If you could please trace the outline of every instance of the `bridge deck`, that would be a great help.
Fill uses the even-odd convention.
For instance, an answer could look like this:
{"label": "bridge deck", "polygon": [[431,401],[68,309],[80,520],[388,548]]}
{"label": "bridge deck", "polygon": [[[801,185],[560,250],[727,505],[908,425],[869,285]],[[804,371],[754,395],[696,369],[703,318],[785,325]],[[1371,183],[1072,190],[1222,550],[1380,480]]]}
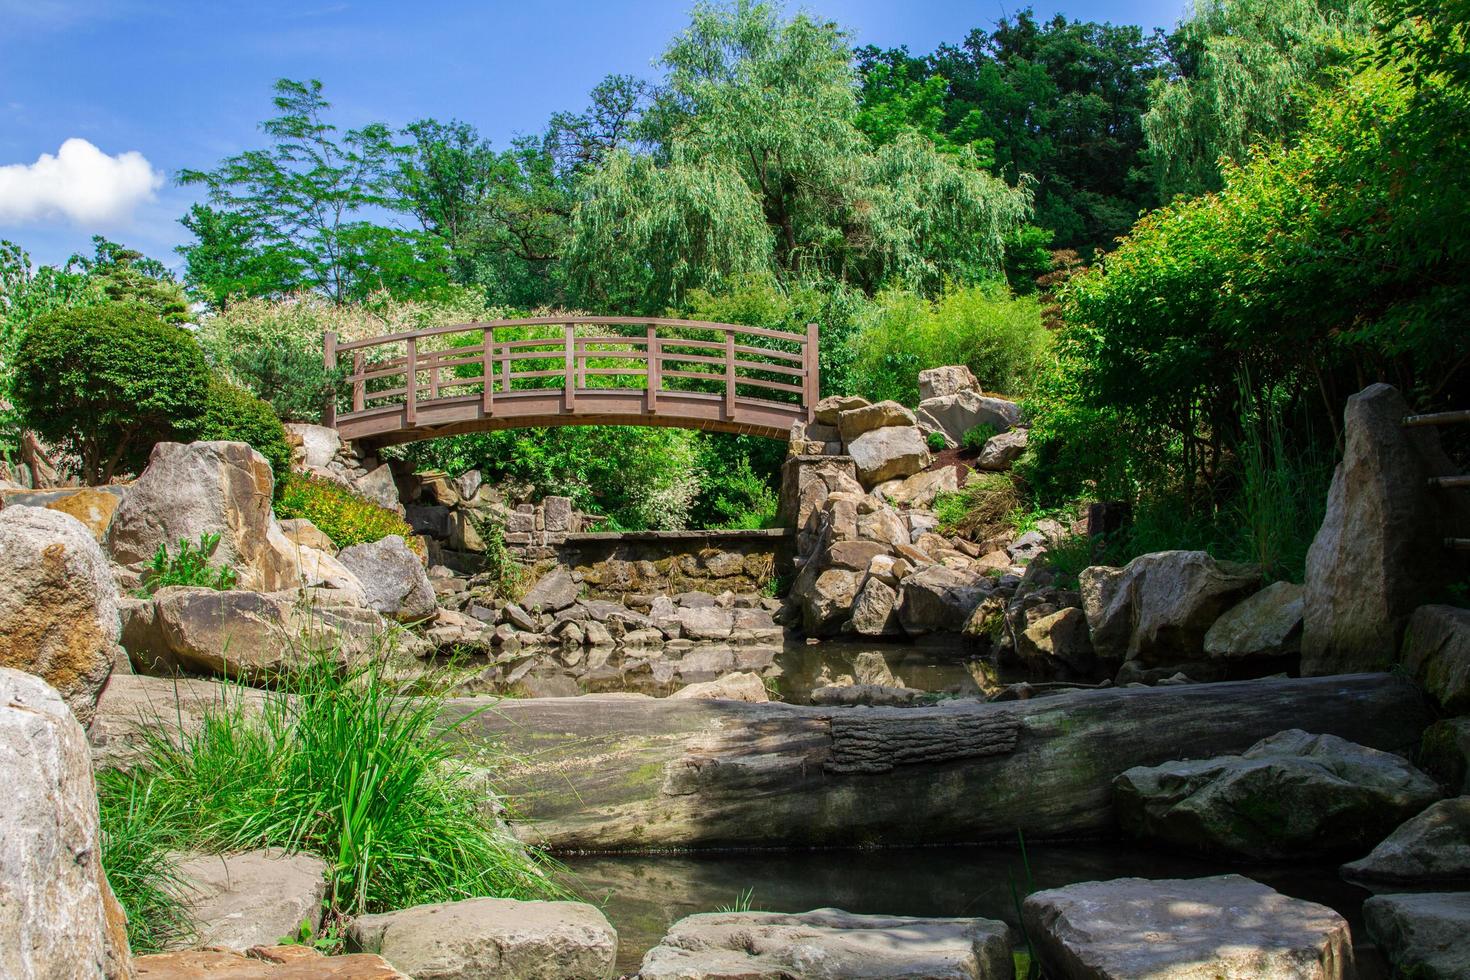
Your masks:
{"label": "bridge deck", "polygon": [[818,396],[817,337],[815,324],[803,334],[699,321],[602,317],[509,320],[455,325],[340,343],[332,333],[325,338],[325,366],[335,373],[344,354],[349,358],[342,407],[334,397],[324,413],[324,424],[336,427],[343,439],[385,445],[477,431],[544,426],[606,424],[678,427],[786,438],[794,421],[809,421]]}

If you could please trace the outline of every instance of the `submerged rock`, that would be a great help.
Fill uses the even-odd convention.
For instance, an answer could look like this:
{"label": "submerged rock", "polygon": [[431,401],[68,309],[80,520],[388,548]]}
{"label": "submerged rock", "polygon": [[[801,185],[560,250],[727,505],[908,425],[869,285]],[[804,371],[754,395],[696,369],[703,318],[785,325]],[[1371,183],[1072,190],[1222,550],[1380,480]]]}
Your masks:
{"label": "submerged rock", "polygon": [[659,944],[645,955],[638,975],[644,980],[682,980],[693,977],[737,977],[743,980],[785,980],[790,977],[893,978],[931,978],[935,980],[1008,980],[1014,975],[1006,927],[1001,921],[978,918],[922,918],[851,914],[834,908],[795,914],[763,912],[710,913],[690,916],[674,923]]}
{"label": "submerged rock", "polygon": [[1322,905],[1287,897],[1249,878],[1232,874],[1195,879],[1120,879],[1082,883],[1035,893],[1024,900],[1022,915],[1026,931],[1048,975],[1069,980],[1112,980],[1145,977],[1158,980],[1190,980],[1210,978],[1269,978],[1273,980],[1352,980],[1355,976],[1349,924],[1341,915]]}
{"label": "submerged rock", "polygon": [[563,901],[523,901],[493,898],[476,898],[456,902],[420,905],[407,909],[357,917],[348,929],[348,943],[353,949],[376,953],[416,980],[465,980],[492,976],[500,980],[528,980],[555,977],[570,980],[603,980],[614,975],[618,935],[599,910],[588,904]]}
{"label": "submerged rock", "polygon": [[1400,826],[1365,857],[1342,866],[1343,874],[1356,878],[1413,883],[1458,880],[1470,880],[1470,795],[1436,802]]}
{"label": "submerged rock", "polygon": [[734,672],[713,681],[701,682],[687,685],[669,696],[680,699],[712,699],[751,702],[763,702],[771,700],[759,675],[749,672]]}
{"label": "submerged rock", "polygon": [[1390,830],[1441,797],[1436,782],[1394,754],[1365,747],[1332,735],[1315,735],[1292,729],[1262,740],[1240,755],[1130,768],[1114,780],[1115,804],[1120,824],[1137,836],[1162,840],[1182,847],[1243,857],[1291,859],[1363,849],[1382,839]]}
{"label": "submerged rock", "polygon": [[1398,976],[1429,980],[1462,980],[1470,974],[1470,892],[1376,895],[1365,900],[1363,911],[1368,937],[1385,953]]}

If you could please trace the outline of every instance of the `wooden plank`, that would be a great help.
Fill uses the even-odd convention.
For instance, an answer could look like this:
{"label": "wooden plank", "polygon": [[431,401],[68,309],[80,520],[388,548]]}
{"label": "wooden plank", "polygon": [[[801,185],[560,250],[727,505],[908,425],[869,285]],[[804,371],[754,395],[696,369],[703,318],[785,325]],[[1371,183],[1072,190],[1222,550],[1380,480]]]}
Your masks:
{"label": "wooden plank", "polygon": [[1444,425],[1462,423],[1470,423],[1470,409],[1408,416],[1403,419],[1401,424],[1407,427]]}
{"label": "wooden plank", "polygon": [[646,411],[650,414],[657,412],[658,394],[661,383],[661,341],[657,334],[656,325],[649,324],[646,328],[646,396]]}
{"label": "wooden plank", "polygon": [[405,386],[407,390],[405,413],[406,423],[410,426],[416,424],[417,408],[417,338],[411,338],[406,341],[407,350],[406,357]]}
{"label": "wooden plank", "polygon": [[[323,338],[324,364],[327,376],[330,380],[335,375],[337,366],[337,334],[332,331],[326,331]],[[336,402],[335,381],[325,394],[325,402],[322,415],[322,424],[327,427],[336,427]]]}
{"label": "wooden plank", "polygon": [[482,351],[482,374],[483,378],[482,399],[482,409],[485,415],[494,416],[494,385],[493,354],[494,338],[493,329],[487,328],[483,330]]}
{"label": "wooden plank", "polygon": [[565,326],[564,340],[565,360],[565,376],[564,389],[565,409],[569,412],[574,412],[576,391],[574,374],[575,356],[575,325],[568,322]]}
{"label": "wooden plank", "polygon": [[1464,475],[1429,477],[1429,484],[1431,488],[1448,489],[1470,489],[1470,476]]}
{"label": "wooden plank", "polygon": [[733,418],[735,413],[735,399],[736,395],[735,384],[736,375],[735,370],[734,337],[733,331],[727,331],[725,338],[725,410],[727,418]]}

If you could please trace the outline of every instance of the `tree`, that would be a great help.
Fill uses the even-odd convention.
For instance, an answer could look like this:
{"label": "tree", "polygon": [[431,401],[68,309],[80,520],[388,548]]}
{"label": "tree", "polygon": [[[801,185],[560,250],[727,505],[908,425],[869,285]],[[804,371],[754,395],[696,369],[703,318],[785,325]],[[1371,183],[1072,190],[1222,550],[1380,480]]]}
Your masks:
{"label": "tree", "polygon": [[1221,185],[1220,159],[1243,164],[1252,145],[1287,141],[1303,127],[1315,86],[1325,82],[1361,48],[1373,23],[1368,0],[1198,0],[1192,14],[1171,39],[1178,75],[1155,86],[1143,124],[1148,143],[1147,156],[1162,199],[1218,189]]}
{"label": "tree", "polygon": [[68,261],[67,270],[91,279],[105,301],[138,304],[150,309],[165,322],[177,324],[187,322],[191,315],[187,298],[183,289],[163,264],[101,236],[93,236],[94,255],[91,259],[75,254]]}
{"label": "tree", "polygon": [[278,297],[306,287],[301,270],[290,249],[268,244],[269,234],[260,223],[246,214],[194,204],[180,222],[196,239],[176,249],[185,261],[184,281],[191,290],[217,311],[224,309],[234,300],[246,297]]}
{"label": "tree", "polygon": [[175,437],[184,432],[205,401],[210,374],[197,344],[187,331],[162,321],[155,313],[137,304],[106,302],[93,306],[55,310],[35,320],[21,338],[16,356],[12,397],[25,425],[78,459],[82,478],[93,485],[107,483],[117,472],[139,468],[156,441]]}

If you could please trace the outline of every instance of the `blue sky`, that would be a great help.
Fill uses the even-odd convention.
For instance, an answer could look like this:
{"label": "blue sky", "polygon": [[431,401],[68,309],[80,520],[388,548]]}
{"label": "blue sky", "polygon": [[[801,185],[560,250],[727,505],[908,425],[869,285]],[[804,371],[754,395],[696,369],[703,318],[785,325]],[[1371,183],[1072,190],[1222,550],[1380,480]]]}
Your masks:
{"label": "blue sky", "polygon": [[[656,76],[652,63],[686,20],[692,0],[518,2],[275,0],[0,0],[0,236],[22,243],[38,262],[60,262],[101,232],[176,266],[172,249],[186,237],[176,221],[199,192],[173,183],[180,167],[212,167],[221,157],[262,144],[256,124],[270,113],[270,85],[277,77],[320,78],[342,128],[378,120],[397,126],[425,116],[471,121],[499,147],[517,133],[539,131],[552,111],[582,109],[587,91],[609,72]],[[796,5],[845,25],[857,44],[902,45],[923,53],[1019,8],[996,0],[827,0]],[[1186,0],[1066,0],[1033,4],[1039,14],[1170,28],[1179,18]]]}

